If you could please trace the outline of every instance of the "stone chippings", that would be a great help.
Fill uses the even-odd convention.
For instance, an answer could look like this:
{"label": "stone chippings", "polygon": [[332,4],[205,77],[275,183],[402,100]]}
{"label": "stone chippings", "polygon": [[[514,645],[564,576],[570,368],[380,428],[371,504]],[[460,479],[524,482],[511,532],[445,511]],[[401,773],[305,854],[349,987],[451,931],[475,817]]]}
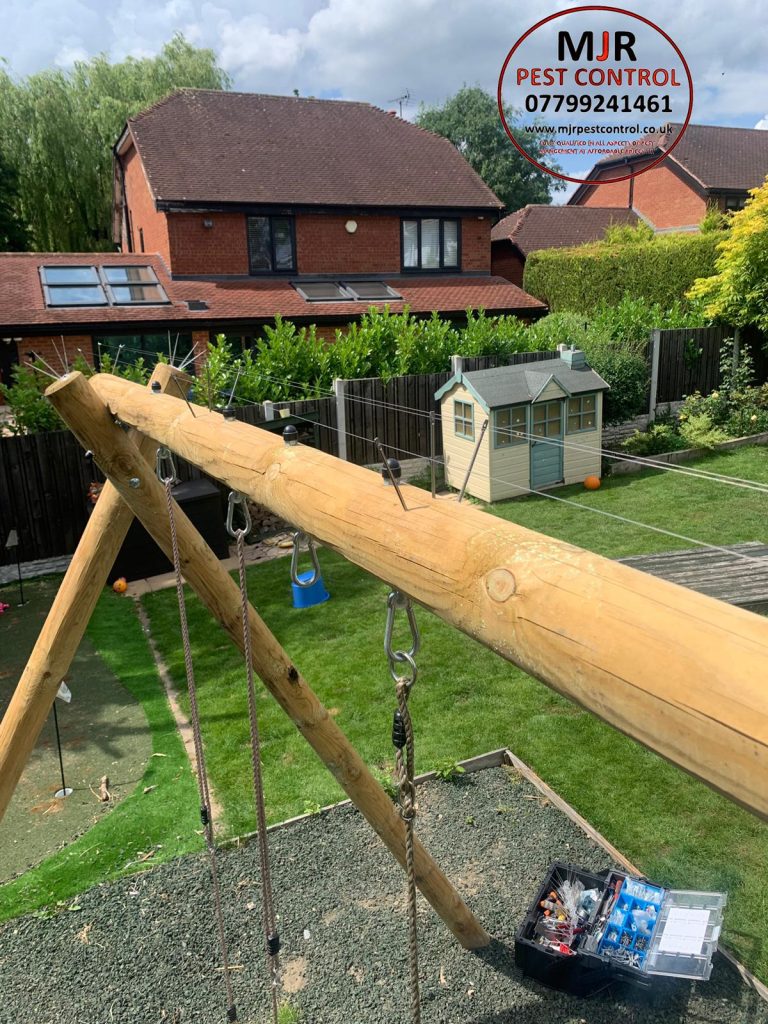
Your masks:
{"label": "stone chippings", "polygon": [[[768,1024],[768,1008],[719,956],[710,981],[702,984],[660,979],[650,992],[625,987],[586,1001],[559,994],[522,977],[514,965],[513,934],[548,865],[558,858],[600,870],[608,865],[608,856],[516,774],[500,767],[468,776],[457,783],[432,782],[420,787],[418,829],[423,840],[494,938],[491,948],[474,954],[462,950],[423,900],[419,900],[420,962],[424,1024],[713,1024]],[[49,918],[29,916],[0,925],[0,1024],[180,1024],[226,1020],[206,860],[196,854],[91,890],[73,901],[77,908]],[[280,917],[283,977],[288,996],[306,1024],[408,1024],[404,878],[360,815],[345,805],[270,834],[276,904]],[[240,1021],[258,1024],[269,1021],[260,920],[257,847],[253,844],[221,853],[221,869],[231,964],[244,966],[232,973]]]}

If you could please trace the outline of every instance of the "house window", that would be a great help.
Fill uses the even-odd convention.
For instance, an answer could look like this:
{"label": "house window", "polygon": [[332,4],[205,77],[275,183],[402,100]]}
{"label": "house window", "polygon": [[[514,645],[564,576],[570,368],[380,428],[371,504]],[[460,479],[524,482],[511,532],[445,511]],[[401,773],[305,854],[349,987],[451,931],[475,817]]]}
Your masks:
{"label": "house window", "polygon": [[592,394],[568,399],[568,434],[584,431],[590,431],[596,429],[596,396]]}
{"label": "house window", "polygon": [[725,211],[736,212],[744,208],[746,196],[729,196],[725,198]]}
{"label": "house window", "polygon": [[402,300],[402,295],[382,281],[341,281],[293,281],[293,287],[308,302],[363,301],[368,302],[394,300]]}
{"label": "house window", "polygon": [[414,270],[429,271],[447,269],[459,269],[459,221],[455,219],[433,218],[403,219],[402,224],[402,265],[404,270]]}
{"label": "house window", "polygon": [[493,442],[494,448],[503,448],[524,443],[527,443],[527,411],[525,406],[517,406],[498,409],[494,411],[494,427]]}
{"label": "house window", "polygon": [[472,403],[456,400],[454,402],[454,427],[456,435],[467,439],[474,440],[474,412]]}
{"label": "house window", "polygon": [[295,271],[295,250],[293,218],[284,216],[247,217],[247,232],[250,273],[257,274]]}

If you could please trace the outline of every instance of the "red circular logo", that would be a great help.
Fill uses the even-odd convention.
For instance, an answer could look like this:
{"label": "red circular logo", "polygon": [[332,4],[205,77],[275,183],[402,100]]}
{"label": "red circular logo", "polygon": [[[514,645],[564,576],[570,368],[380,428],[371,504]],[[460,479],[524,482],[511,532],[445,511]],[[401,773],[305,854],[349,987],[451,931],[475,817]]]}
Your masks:
{"label": "red circular logo", "polygon": [[[657,166],[678,145],[690,121],[693,105],[693,83],[690,69],[679,47],[664,30],[643,15],[612,6],[591,5],[562,10],[537,22],[520,37],[507,54],[498,80],[497,101],[502,124],[511,142],[530,163],[554,177],[578,184],[600,185],[626,181]],[[662,153],[638,169],[597,180],[557,171],[542,162],[543,156],[591,159],[591,167],[603,161],[609,171],[613,161],[626,167],[630,158],[654,153],[654,135],[665,135],[665,125],[681,122],[675,139]],[[534,118],[516,130],[537,139],[538,159],[527,152],[511,129],[504,108],[504,86],[516,90],[517,111]],[[581,14],[581,33],[577,36],[571,26],[551,32],[551,22]],[[606,119],[626,114],[643,117],[635,123],[606,123]],[[582,16],[596,12],[612,16],[602,22]],[[514,73],[512,85],[504,82],[510,71]],[[639,66],[646,55],[648,67]],[[672,123],[675,112],[683,118]]]}

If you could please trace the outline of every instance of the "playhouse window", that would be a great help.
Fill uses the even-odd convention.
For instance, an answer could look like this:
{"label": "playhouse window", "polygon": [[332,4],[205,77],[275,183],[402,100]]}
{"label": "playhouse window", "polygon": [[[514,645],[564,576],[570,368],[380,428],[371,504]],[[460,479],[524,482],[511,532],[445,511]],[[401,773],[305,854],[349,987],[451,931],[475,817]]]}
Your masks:
{"label": "playhouse window", "polygon": [[456,400],[454,403],[454,427],[456,435],[467,439],[474,440],[474,426],[473,407],[471,403]]}
{"label": "playhouse window", "polygon": [[596,396],[592,394],[568,399],[568,433],[596,430]]}
{"label": "playhouse window", "polygon": [[510,407],[494,410],[494,448],[503,448],[520,444],[527,443],[527,433],[526,406]]}

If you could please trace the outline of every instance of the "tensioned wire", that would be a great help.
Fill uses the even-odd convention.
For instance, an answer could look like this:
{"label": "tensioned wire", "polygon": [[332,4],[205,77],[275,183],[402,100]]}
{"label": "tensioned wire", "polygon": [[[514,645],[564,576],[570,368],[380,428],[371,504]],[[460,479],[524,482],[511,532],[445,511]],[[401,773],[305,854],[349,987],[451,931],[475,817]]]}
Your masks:
{"label": "tensioned wire", "polygon": [[[667,536],[680,541],[743,560],[765,564],[766,558],[762,556],[754,556],[703,541],[660,527],[565,498],[543,491],[537,491],[496,476],[489,476],[489,480],[514,488],[522,493],[560,502],[578,509],[594,513],[633,526]],[[349,432],[343,432],[337,427],[327,424],[323,424],[304,416],[291,412],[292,417],[339,434],[343,433],[371,445],[375,452],[374,442],[369,438]],[[412,457],[440,464],[440,460],[432,459],[397,446],[387,445],[387,449]],[[242,404],[258,407],[262,404],[241,399]]]}

